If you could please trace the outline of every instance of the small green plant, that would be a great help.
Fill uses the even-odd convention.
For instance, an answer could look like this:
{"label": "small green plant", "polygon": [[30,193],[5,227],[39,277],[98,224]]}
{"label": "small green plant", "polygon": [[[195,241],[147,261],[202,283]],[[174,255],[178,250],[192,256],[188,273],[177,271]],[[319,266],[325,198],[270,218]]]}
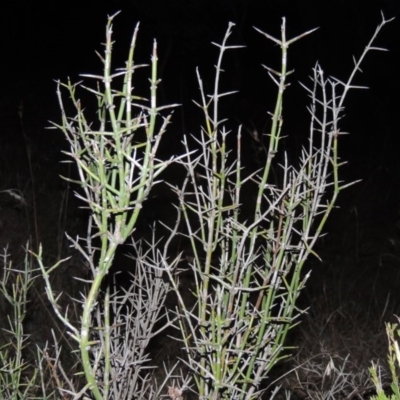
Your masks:
{"label": "small green plant", "polygon": [[399,372],[400,370],[400,350],[399,346],[400,330],[398,324],[394,323],[395,324],[388,323],[386,326],[386,331],[389,345],[388,348],[388,363],[390,371],[391,380],[390,389],[393,394],[387,394],[388,390],[385,391],[383,386],[380,366],[373,362],[370,371],[371,377],[376,389],[377,395],[371,397],[371,400],[400,400]]}
{"label": "small green plant", "polygon": [[5,343],[0,343],[0,397],[6,399],[15,400],[31,398],[33,392],[39,376],[39,370],[26,362],[24,353],[29,343],[29,338],[24,332],[24,327],[23,323],[27,314],[28,298],[28,293],[36,277],[32,265],[32,258],[27,252],[24,262],[24,270],[13,269],[11,264],[8,260],[7,248],[2,256],[3,272],[0,282],[0,293],[5,301],[2,312],[10,305],[12,310],[8,317],[8,328],[2,328],[2,335],[4,335]]}

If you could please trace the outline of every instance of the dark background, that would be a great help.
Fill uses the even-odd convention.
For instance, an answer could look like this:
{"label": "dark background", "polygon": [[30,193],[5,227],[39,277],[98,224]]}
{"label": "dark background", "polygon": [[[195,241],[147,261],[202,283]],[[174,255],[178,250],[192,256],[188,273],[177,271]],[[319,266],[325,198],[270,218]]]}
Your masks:
{"label": "dark background", "polygon": [[[286,16],[288,37],[292,37],[312,28],[319,27],[318,31],[292,46],[289,53],[289,66],[297,71],[292,78],[294,89],[287,94],[288,113],[294,111],[296,115],[285,120],[289,125],[302,116],[306,120],[304,93],[298,90],[297,80],[307,81],[307,76],[317,60],[327,72],[343,80],[352,68],[352,56],[360,54],[381,19],[380,12],[384,12],[386,18],[397,16],[400,8],[399,1],[385,0],[365,2],[356,0],[328,2],[323,1],[211,0],[183,1],[132,0],[100,2],[85,1],[57,2],[7,2],[2,5],[1,46],[1,86],[2,106],[12,107],[21,99],[28,105],[37,107],[36,114],[46,119],[57,118],[57,108],[54,95],[54,79],[66,80],[67,75],[76,81],[78,73],[100,72],[101,65],[94,51],[101,51],[107,14],[123,11],[115,21],[114,37],[117,43],[114,56],[116,65],[122,65],[135,23],[141,21],[137,62],[148,62],[153,39],[157,39],[158,43],[163,94],[166,102],[186,103],[198,94],[194,68],[199,67],[205,82],[211,82],[217,50],[210,42],[221,42],[229,21],[237,23],[230,41],[247,47],[227,56],[226,69],[230,88],[242,91],[230,105],[243,124],[251,120],[260,124],[273,104],[274,96],[270,94],[272,88],[260,63],[273,67],[279,66],[279,50],[254,30],[253,26],[279,38],[281,18]],[[351,141],[360,145],[368,152],[367,141],[376,150],[376,142],[383,142],[394,122],[394,116],[397,105],[394,94],[399,87],[398,71],[399,55],[399,23],[396,21],[387,26],[376,43],[390,49],[390,53],[371,53],[363,67],[364,75],[359,75],[356,82],[372,87],[369,92],[353,92],[348,101],[348,124],[354,127]],[[379,134],[366,141],[365,128]],[[363,153],[360,158],[370,158],[371,154]],[[351,149],[351,144],[344,146],[344,151]]]}
{"label": "dark background", "polygon": [[[342,309],[336,332],[358,318],[371,319],[382,327],[382,321],[374,316],[391,316],[399,307],[400,269],[400,170],[398,117],[400,85],[400,1],[396,0],[306,0],[302,1],[236,0],[141,0],[100,2],[83,0],[66,2],[20,1],[3,1],[1,6],[0,45],[0,190],[19,189],[25,196],[28,210],[36,213],[35,221],[2,192],[0,199],[0,244],[18,252],[28,236],[47,243],[48,255],[61,253],[65,243],[63,239],[56,246],[51,244],[65,229],[74,234],[81,229],[84,217],[72,198],[65,204],[66,185],[57,176],[63,172],[60,151],[66,145],[60,132],[45,130],[49,120],[58,121],[60,115],[55,93],[55,79],[78,81],[80,73],[99,73],[101,64],[94,51],[102,52],[107,15],[122,11],[114,22],[115,67],[122,66],[135,24],[140,21],[140,27],[136,63],[148,63],[154,38],[158,43],[161,76],[160,103],[176,102],[185,105],[176,112],[167,135],[165,151],[176,152],[182,133],[195,133],[201,122],[201,114],[189,100],[199,98],[195,72],[198,66],[206,85],[211,85],[218,50],[210,42],[221,42],[229,21],[236,23],[229,43],[247,46],[226,56],[224,86],[241,92],[223,102],[223,113],[235,124],[241,123],[248,128],[264,132],[270,122],[267,112],[274,110],[275,90],[261,64],[276,68],[280,65],[280,49],[255,31],[253,25],[279,39],[282,16],[287,18],[287,37],[292,37],[318,26],[317,31],[289,48],[289,69],[294,69],[284,103],[284,134],[288,135],[288,151],[296,151],[307,138],[307,95],[297,82],[306,82],[316,61],[320,62],[326,74],[345,80],[354,65],[351,57],[360,55],[381,20],[381,10],[387,18],[397,18],[383,29],[375,45],[387,48],[390,52],[370,52],[354,83],[371,87],[368,91],[353,91],[348,96],[342,130],[351,134],[340,139],[340,156],[349,163],[342,170],[342,179],[349,182],[358,179],[363,181],[343,192],[327,226],[329,234],[317,246],[323,262],[311,261],[314,270],[307,289],[306,302],[312,306],[310,314],[315,319]],[[163,208],[157,205],[157,211],[145,211],[147,220],[162,218]],[[36,186],[32,182],[26,150],[31,157]],[[138,90],[146,94],[148,81],[137,82]],[[23,129],[17,112],[23,104]],[[60,208],[66,211],[66,217],[60,218]],[[252,138],[244,136],[249,144]]]}
{"label": "dark background", "polygon": [[[103,2],[81,1],[61,2],[6,2],[2,3],[1,44],[1,119],[15,117],[16,104],[23,100],[25,115],[32,134],[38,134],[48,119],[57,120],[59,114],[54,92],[55,88],[54,79],[64,80],[69,76],[76,82],[79,73],[100,72],[101,65],[94,51],[101,51],[107,14],[123,11],[115,21],[114,37],[117,43],[114,57],[116,66],[122,65],[135,23],[141,22],[137,58],[137,62],[148,62],[153,38],[158,40],[161,76],[161,99],[166,102],[177,102],[186,105],[178,113],[175,122],[177,129],[191,131],[198,125],[190,101],[199,94],[194,70],[198,66],[206,84],[211,82],[218,50],[210,42],[221,42],[229,21],[237,23],[229,43],[243,45],[247,48],[226,55],[226,85],[231,90],[240,90],[240,94],[226,102],[226,113],[245,125],[254,124],[260,131],[268,122],[267,112],[272,109],[274,100],[273,87],[260,64],[263,63],[273,68],[279,66],[279,49],[255,31],[253,26],[279,38],[281,18],[286,16],[288,37],[292,37],[312,28],[319,27],[318,31],[292,46],[289,53],[289,67],[297,71],[292,77],[292,86],[286,95],[285,128],[287,132],[304,131],[308,119],[305,94],[296,81],[307,82],[307,77],[316,61],[320,62],[326,73],[345,80],[352,67],[352,57],[360,54],[381,19],[380,12],[384,12],[386,18],[399,16],[400,3],[394,0],[364,1],[315,1],[207,0],[189,1],[123,0]],[[385,28],[376,43],[390,49],[389,53],[370,53],[363,67],[364,74],[357,77],[356,83],[369,86],[370,90],[350,93],[347,103],[347,116],[342,129],[351,131],[352,136],[343,140],[342,154],[352,165],[350,175],[358,168],[367,168],[363,177],[397,158],[393,148],[399,79],[397,75],[399,63],[399,22],[395,21]],[[55,135],[45,135],[45,140],[56,141]],[[145,80],[141,89],[147,89]]]}

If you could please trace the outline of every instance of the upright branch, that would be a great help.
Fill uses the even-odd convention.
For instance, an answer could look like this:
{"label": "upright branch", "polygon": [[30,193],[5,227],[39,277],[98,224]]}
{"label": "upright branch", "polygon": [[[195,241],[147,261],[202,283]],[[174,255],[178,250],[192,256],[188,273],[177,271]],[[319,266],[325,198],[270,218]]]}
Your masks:
{"label": "upright branch", "polygon": [[[97,400],[103,399],[107,392],[109,384],[100,385],[96,377],[105,357],[105,366],[110,364],[110,357],[109,347],[100,348],[95,358],[91,357],[90,350],[94,343],[90,339],[93,330],[92,315],[98,305],[98,298],[101,285],[113,262],[117,247],[124,243],[132,235],[140,212],[147,197],[157,178],[172,160],[164,161],[157,159],[157,151],[171,116],[163,117],[159,123],[160,112],[175,105],[157,106],[157,89],[159,82],[157,75],[157,45],[154,41],[152,56],[150,86],[150,101],[135,95],[133,91],[133,77],[136,70],[144,65],[134,64],[134,55],[139,25],[137,25],[132,38],[125,67],[113,72],[112,67],[113,42],[112,37],[112,23],[115,15],[108,18],[104,55],[98,55],[103,65],[103,75],[82,75],[97,81],[94,89],[81,84],[63,83],[58,82],[58,98],[62,114],[62,124],[53,124],[63,132],[69,144],[69,149],[65,153],[77,167],[79,179],[74,182],[80,185],[82,191],[75,194],[90,212],[90,218],[86,244],[83,248],[79,243],[79,238],[75,240],[71,239],[72,245],[80,251],[89,264],[92,275],[89,291],[83,302],[83,310],[80,329],[74,328],[66,317],[59,315],[79,345],[87,386]],[[77,95],[77,88],[85,89],[97,98],[97,122],[87,123],[87,113]],[[68,117],[61,93],[62,88],[67,90],[76,113],[74,117]],[[47,291],[54,308],[57,309],[57,299],[51,295],[52,289],[47,278]],[[48,277],[52,269],[46,272],[40,252],[38,256],[44,278]],[[109,320],[105,317],[103,329],[110,329]],[[99,254],[96,254],[95,239],[100,241]],[[117,83],[122,77],[122,87],[117,89]],[[105,368],[105,375],[111,374],[110,369]],[[109,375],[103,378],[105,383],[109,382]]]}

